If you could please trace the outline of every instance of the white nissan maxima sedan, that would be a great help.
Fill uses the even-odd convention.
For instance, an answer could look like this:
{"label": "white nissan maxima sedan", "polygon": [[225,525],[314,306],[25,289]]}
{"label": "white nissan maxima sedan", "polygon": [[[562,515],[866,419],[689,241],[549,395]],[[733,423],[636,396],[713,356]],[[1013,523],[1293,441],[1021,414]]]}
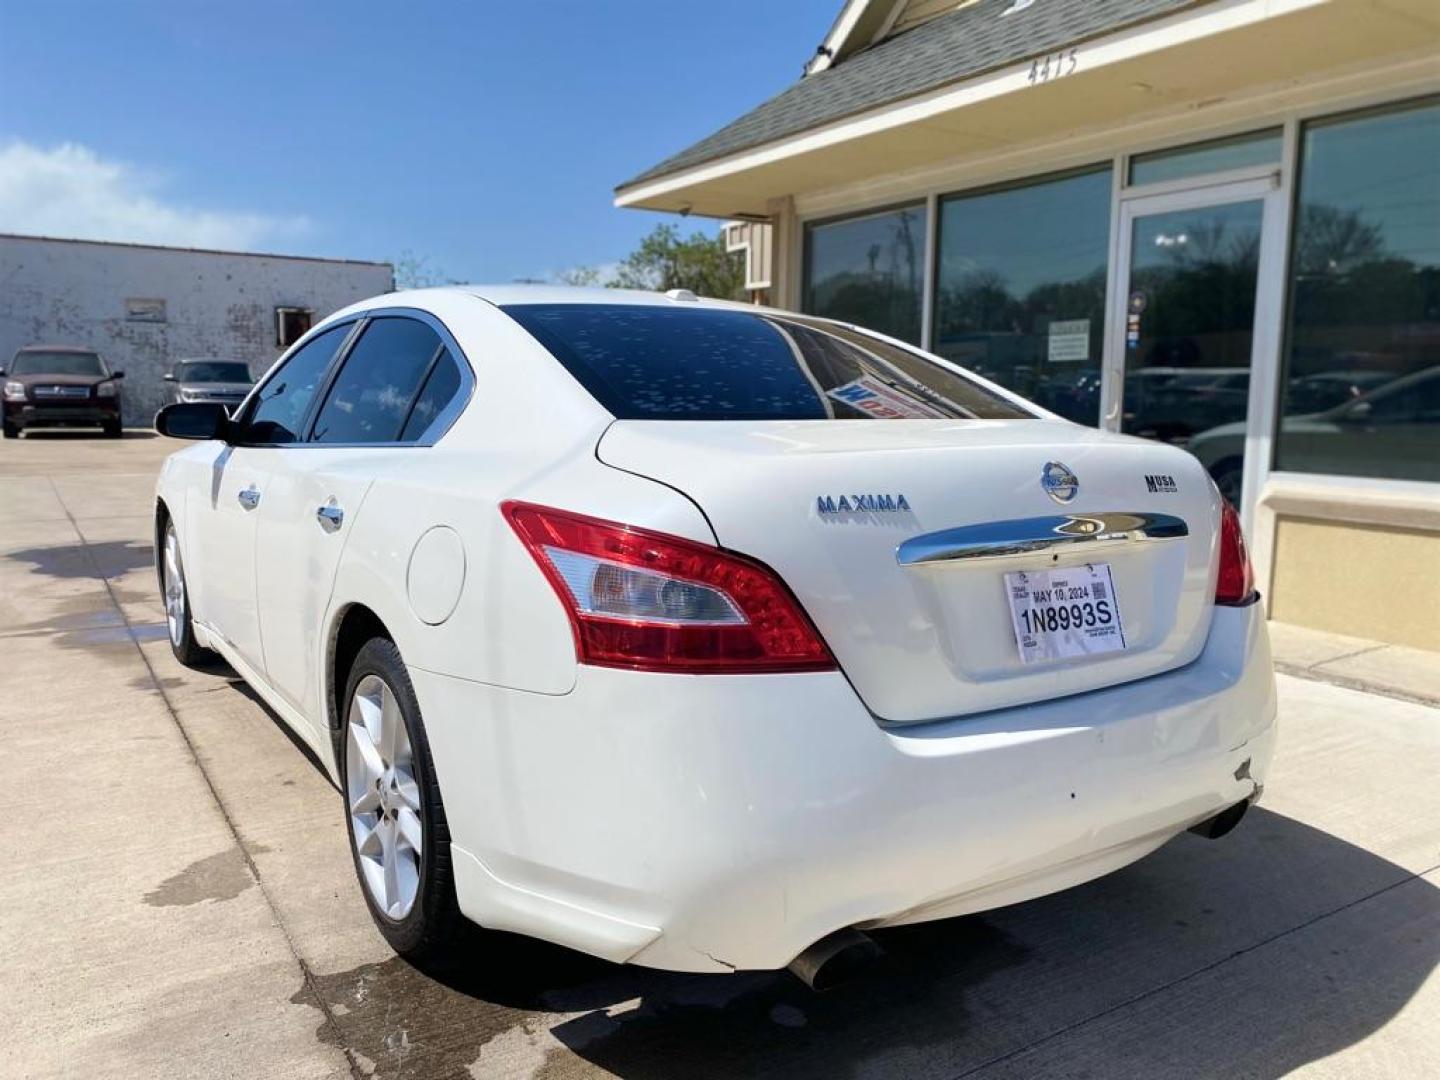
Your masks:
{"label": "white nissan maxima sedan", "polygon": [[942,359],[850,324],[690,296],[517,286],[406,291],[357,304],[325,320],[279,360],[230,417],[220,405],[171,404],[155,420],[160,433],[200,441],[167,458],[158,483],[154,534],[172,648],[184,664],[218,652],[312,748],[340,787],[358,880],[381,933],[404,956],[433,957],[469,920],[621,961],[684,972],[816,967],[870,929],[982,911],[1066,888],[1126,866],[1185,830],[1221,835],[1259,794],[1274,750],[1276,700],[1266,629],[1236,517],[1193,456],[1172,447],[1071,424]]}

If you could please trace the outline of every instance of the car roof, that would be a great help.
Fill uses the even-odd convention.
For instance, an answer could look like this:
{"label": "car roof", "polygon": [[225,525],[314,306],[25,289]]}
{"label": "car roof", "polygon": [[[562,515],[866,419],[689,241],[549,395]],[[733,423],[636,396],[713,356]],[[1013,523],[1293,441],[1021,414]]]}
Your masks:
{"label": "car roof", "polygon": [[586,286],[519,284],[504,285],[478,285],[462,286],[462,290],[498,306],[525,304],[614,304],[661,306],[702,304],[706,306],[728,305],[732,302],[698,298],[689,293],[683,297],[654,291]]}
{"label": "car roof", "polygon": [[17,350],[17,354],[28,352],[65,353],[98,355],[98,350],[89,347],[69,345],[58,345],[33,344],[22,346]]}
{"label": "car roof", "polygon": [[[449,297],[477,298],[499,307],[523,304],[595,304],[651,306],[698,306],[756,311],[773,310],[745,302],[676,295],[653,291],[598,287],[518,283],[491,285],[453,285],[399,291],[375,296],[344,309],[343,313],[353,313],[373,308],[403,306],[409,301],[423,307],[426,302]],[[777,310],[777,314],[796,314]]]}

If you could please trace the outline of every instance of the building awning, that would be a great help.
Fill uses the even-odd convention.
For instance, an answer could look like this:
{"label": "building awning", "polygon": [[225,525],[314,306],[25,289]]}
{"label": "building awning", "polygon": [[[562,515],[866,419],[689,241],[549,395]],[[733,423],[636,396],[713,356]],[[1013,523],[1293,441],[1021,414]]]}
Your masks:
{"label": "building awning", "polygon": [[807,78],[719,131],[618,187],[616,205],[730,218],[767,215],[771,199],[850,184],[975,154],[984,154],[1178,110],[1207,108],[1262,87],[1276,87],[1385,56],[1433,49],[1440,38],[1440,8],[1430,0],[1388,0],[1384,5],[1322,0],[1038,0],[1024,8],[1012,0],[981,0],[850,56]]}

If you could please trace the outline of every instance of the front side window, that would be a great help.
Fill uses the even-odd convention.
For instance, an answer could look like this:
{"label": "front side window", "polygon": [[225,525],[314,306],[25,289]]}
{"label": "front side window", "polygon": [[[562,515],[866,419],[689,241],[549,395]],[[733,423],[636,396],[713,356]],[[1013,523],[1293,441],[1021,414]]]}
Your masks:
{"label": "front side window", "polygon": [[352,328],[349,323],[331,328],[318,335],[293,354],[266,380],[244,422],[244,441],[262,444],[286,444],[296,441],[311,403],[330,362]]}
{"label": "front side window", "polygon": [[1073,421],[1093,425],[1099,422],[1102,347],[1110,228],[1111,170],[1107,167],[1021,186],[944,198],[939,203],[938,260],[932,351],[997,382]]}
{"label": "front side window", "polygon": [[102,377],[108,374],[99,356],[95,353],[24,351],[16,354],[8,373],[14,375],[63,375],[85,377]]}
{"label": "front side window", "polygon": [[1275,441],[1275,467],[1281,470],[1440,482],[1440,101],[1432,99],[1416,105],[1313,122],[1304,127],[1291,258],[1291,288],[1282,415]]}
{"label": "front side window", "polygon": [[890,344],[870,334],[796,316],[714,309],[602,304],[508,305],[504,311],[540,341],[605,408],[621,419],[692,420],[961,419],[1029,418],[1031,413],[984,386],[913,351]]}
{"label": "front side window", "polygon": [[804,276],[804,310],[808,313],[852,323],[916,344],[920,343],[926,221],[926,210],[923,203],[898,209],[844,220],[812,225],[807,228]]}
{"label": "front side window", "polygon": [[372,320],[349,353],[320,410],[310,437],[315,442],[351,444],[392,442],[399,439],[417,392],[443,344],[437,333],[422,321],[401,317],[383,317]]}

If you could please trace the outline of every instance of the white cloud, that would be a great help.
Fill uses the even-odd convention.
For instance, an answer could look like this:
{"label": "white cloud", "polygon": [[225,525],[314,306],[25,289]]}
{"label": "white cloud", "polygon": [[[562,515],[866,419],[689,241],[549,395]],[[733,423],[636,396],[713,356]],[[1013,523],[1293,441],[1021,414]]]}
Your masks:
{"label": "white cloud", "polygon": [[279,243],[309,228],[305,218],[283,218],[259,214],[203,210],[169,203],[163,199],[161,179],[126,163],[101,157],[85,146],[66,142],[47,149],[17,140],[0,146],[0,232],[227,249],[248,249]]}

